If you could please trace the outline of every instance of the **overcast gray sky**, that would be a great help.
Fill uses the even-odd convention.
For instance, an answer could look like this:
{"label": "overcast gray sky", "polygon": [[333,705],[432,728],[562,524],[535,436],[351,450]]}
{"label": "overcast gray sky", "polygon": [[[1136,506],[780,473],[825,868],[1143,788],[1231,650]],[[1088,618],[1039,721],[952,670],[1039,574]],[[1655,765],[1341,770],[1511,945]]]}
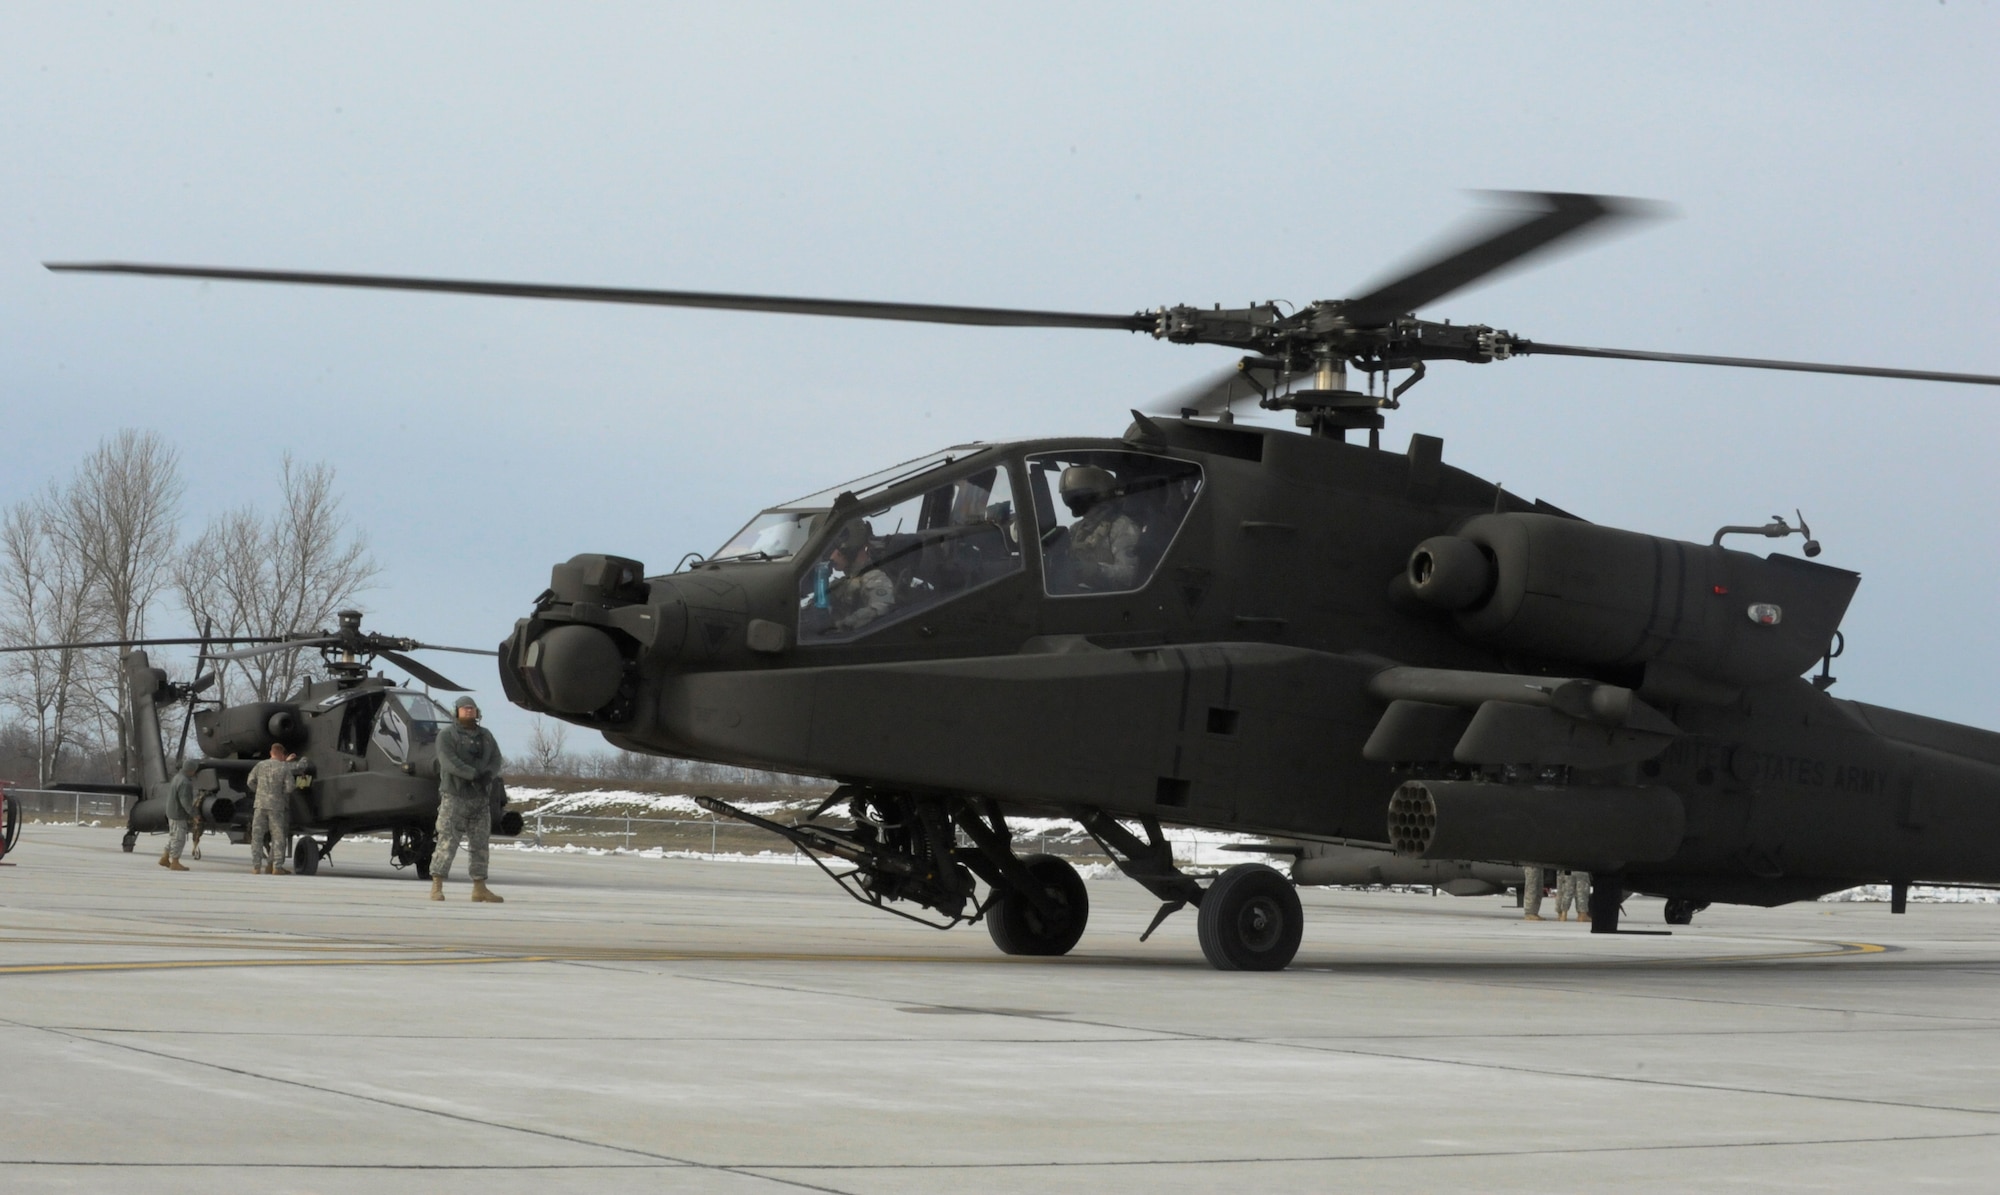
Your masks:
{"label": "overcast gray sky", "polygon": [[[1059,433],[1118,434],[1127,411],[1232,358],[1116,333],[987,329],[49,274],[42,260],[130,259],[1126,312],[1163,303],[1333,298],[1351,294],[1470,219],[1478,188],[1590,190],[1671,200],[1680,216],[1453,297],[1424,313],[1569,343],[1999,373],[2000,15],[1990,3],[1841,4],[778,4],[8,5],[0,9],[0,363],[5,412],[0,504],[31,493],[121,426],[157,428],[184,453],[191,523],[246,499],[270,499],[283,451],[332,462],[386,572],[366,602],[374,628],[444,642],[493,643],[573,552],[619,552],[660,568],[717,545],[758,508],[951,442]],[[1994,507],[2000,392],[1925,384],[1544,358],[1434,369],[1390,425],[1385,448],[1418,431],[1444,436],[1447,460],[1596,520],[1704,542],[1716,527],[1803,508],[1833,563],[1863,572],[1836,694],[2000,727]],[[490,675],[479,679],[504,745],[518,749],[528,718],[503,707]]]}

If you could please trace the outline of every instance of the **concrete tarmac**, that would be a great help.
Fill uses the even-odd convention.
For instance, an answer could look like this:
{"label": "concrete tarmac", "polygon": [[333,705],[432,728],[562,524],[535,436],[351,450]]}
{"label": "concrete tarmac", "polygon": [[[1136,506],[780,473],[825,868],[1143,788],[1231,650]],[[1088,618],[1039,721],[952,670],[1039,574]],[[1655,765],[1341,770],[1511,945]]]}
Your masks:
{"label": "concrete tarmac", "polygon": [[[471,905],[461,878],[441,905],[375,841],[342,844],[333,869],[311,878],[250,876],[246,849],[210,843],[187,875],[157,867],[161,836],[120,853],[117,830],[30,825],[0,876],[0,1191],[345,1192],[998,1192],[1408,1190],[1991,1189],[2000,1166],[2000,906],[1855,904],[1709,910],[1671,936],[1593,935],[1573,923],[1527,923],[1502,899],[1305,890],[1308,924],[1299,963],[1283,974],[1220,974],[1202,963],[1189,912],[1139,943],[1154,902],[1127,880],[1091,881],[1092,923],[1077,951],[1061,960],[1001,957],[980,927],[941,933],[862,908],[810,867],[495,851],[493,884],[509,904]],[[1661,929],[1658,901],[1631,899],[1627,927]]]}

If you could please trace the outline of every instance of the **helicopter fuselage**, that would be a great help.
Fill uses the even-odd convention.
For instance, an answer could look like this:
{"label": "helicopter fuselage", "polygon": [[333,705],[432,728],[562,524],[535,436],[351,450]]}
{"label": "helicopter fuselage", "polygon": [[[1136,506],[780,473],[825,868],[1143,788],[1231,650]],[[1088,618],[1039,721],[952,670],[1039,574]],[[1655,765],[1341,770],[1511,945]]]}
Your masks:
{"label": "helicopter fuselage", "polygon": [[[502,681],[517,704],[593,728],[626,749],[832,777],[861,791],[989,800],[999,809],[1092,813],[1288,838],[1380,842],[1410,852],[1588,867],[1637,890],[1691,900],[1778,904],[1870,881],[2000,882],[2000,735],[1833,698],[1800,674],[1826,654],[1858,576],[1821,565],[1600,529],[1441,463],[1439,442],[1418,436],[1408,454],[1219,423],[1140,420],[1123,440],[1053,440],[971,447],[912,465],[913,476],[767,511],[717,559],[649,579],[635,560],[584,555],[556,568],[552,587],[502,648]],[[1090,515],[1065,512],[1053,489],[1077,467],[1113,474],[1136,561],[1077,562]],[[1426,595],[1410,580],[1415,547],[1461,552],[1486,590]],[[868,614],[858,576],[887,573]]]}

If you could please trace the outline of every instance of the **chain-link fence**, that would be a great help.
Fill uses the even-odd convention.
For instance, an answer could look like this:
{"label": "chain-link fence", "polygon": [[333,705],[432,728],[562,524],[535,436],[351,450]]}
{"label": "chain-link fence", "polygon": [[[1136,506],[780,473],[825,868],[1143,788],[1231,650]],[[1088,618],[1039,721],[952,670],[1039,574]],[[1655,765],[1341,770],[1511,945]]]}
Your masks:
{"label": "chain-link fence", "polygon": [[86,792],[58,789],[37,789],[9,786],[6,791],[9,798],[17,803],[22,819],[32,821],[65,821],[80,825],[90,821],[114,820],[123,824],[136,798],[128,794]]}

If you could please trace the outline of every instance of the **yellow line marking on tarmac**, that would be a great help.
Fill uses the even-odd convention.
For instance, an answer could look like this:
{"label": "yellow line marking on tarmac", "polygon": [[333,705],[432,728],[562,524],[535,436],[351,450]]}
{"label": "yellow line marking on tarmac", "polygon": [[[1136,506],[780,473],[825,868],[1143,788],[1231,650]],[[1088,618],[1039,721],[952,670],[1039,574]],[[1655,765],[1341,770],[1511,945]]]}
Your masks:
{"label": "yellow line marking on tarmac", "polygon": [[1879,944],[1844,942],[1827,943],[1833,949],[1799,952],[1786,952],[1746,955],[1727,955],[1678,960],[1654,960],[1662,963],[1673,962],[1697,963],[1789,960],[1825,957],[1841,957],[1885,953],[1889,950],[1888,946]]}

